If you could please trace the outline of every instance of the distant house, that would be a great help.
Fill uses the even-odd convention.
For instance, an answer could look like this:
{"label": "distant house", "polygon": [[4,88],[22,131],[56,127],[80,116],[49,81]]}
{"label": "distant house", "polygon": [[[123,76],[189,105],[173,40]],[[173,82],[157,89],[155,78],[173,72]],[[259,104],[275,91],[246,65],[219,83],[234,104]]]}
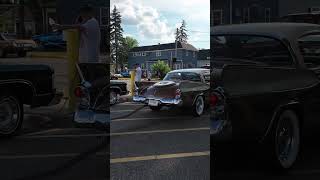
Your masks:
{"label": "distant house", "polygon": [[197,67],[210,66],[210,49],[207,49],[203,50],[199,50],[198,55]]}
{"label": "distant house", "polygon": [[[143,69],[151,70],[151,66],[159,60],[163,61],[170,65],[173,69],[192,68],[197,66],[198,51],[195,47],[190,44],[177,42],[177,51],[176,50],[176,43],[161,44],[149,46],[143,46],[134,48],[129,52],[128,61],[129,68],[133,68],[134,64],[140,64]],[[172,60],[175,56],[176,52],[177,52],[176,62],[172,64]]]}

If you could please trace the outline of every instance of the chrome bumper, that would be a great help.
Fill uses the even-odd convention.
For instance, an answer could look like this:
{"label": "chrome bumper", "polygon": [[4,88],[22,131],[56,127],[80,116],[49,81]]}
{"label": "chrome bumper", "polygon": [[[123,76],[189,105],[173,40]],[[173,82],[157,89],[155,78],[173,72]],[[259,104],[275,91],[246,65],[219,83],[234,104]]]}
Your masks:
{"label": "chrome bumper", "polygon": [[232,140],[232,126],[227,122],[229,121],[221,120],[213,120],[211,119],[210,135],[211,139],[212,142],[215,143],[223,142]]}
{"label": "chrome bumper", "polygon": [[163,98],[147,98],[140,96],[133,96],[133,101],[136,102],[148,104],[148,101],[151,100],[155,100],[159,101],[160,105],[182,105],[182,100],[180,99]]}
{"label": "chrome bumper", "polygon": [[110,113],[106,112],[95,112],[92,110],[85,109],[83,110],[77,110],[74,115],[74,124],[79,127],[93,127],[104,130],[109,127],[110,123]]}

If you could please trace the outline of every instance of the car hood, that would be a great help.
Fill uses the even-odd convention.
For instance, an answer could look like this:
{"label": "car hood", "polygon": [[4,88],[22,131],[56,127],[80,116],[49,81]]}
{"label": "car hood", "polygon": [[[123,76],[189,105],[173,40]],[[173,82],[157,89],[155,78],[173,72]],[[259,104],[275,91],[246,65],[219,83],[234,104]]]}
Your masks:
{"label": "car hood", "polygon": [[141,95],[148,98],[160,98],[158,99],[165,98],[175,98],[176,94],[176,90],[180,88],[179,87],[180,83],[172,81],[160,81],[145,89],[141,92]]}

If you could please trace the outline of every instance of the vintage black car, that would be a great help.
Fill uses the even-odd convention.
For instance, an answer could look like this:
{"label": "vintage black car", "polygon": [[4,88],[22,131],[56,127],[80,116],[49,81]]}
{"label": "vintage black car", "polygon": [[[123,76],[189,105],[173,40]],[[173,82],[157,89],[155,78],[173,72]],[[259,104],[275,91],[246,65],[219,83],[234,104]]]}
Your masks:
{"label": "vintage black car", "polygon": [[119,97],[123,95],[127,95],[128,93],[127,87],[127,83],[122,81],[112,80],[110,80],[110,105],[113,105],[117,103],[119,99]]}
{"label": "vintage black car", "polygon": [[33,108],[42,106],[46,106],[52,104],[57,104],[62,95],[57,93],[54,84],[54,70],[48,66],[42,65],[0,65],[0,135],[3,136],[15,135],[21,127],[24,113],[23,109],[23,105],[29,105]]}
{"label": "vintage black car", "polygon": [[292,167],[296,160],[301,148],[302,140],[312,137],[319,128],[320,109],[320,42],[319,38],[320,32],[320,26],[315,24],[293,23],[259,23],[252,24],[217,26],[212,29],[211,36],[211,47],[213,47],[214,55],[212,59],[212,84],[211,106],[212,110],[210,135],[213,148],[218,147],[225,143],[256,144],[262,145],[265,152],[261,152],[261,156],[265,156],[276,167],[283,170]]}
{"label": "vintage black car", "polygon": [[197,68],[193,69],[185,69],[175,70],[168,73],[162,81],[156,83],[151,86],[143,88],[133,97],[133,101],[147,104],[151,109],[155,111],[159,111],[163,106],[175,106],[191,108],[194,116],[200,116],[204,113],[205,109],[209,103],[209,95],[210,87],[209,83],[210,77],[210,70],[206,69]]}

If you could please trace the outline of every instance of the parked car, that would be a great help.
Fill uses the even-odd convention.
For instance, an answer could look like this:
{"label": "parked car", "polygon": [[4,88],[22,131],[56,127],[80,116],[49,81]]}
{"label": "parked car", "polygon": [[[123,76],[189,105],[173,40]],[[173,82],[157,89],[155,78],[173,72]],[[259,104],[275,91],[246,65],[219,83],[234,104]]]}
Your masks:
{"label": "parked car", "polygon": [[319,128],[320,108],[320,52],[316,50],[320,48],[320,26],[315,24],[293,23],[260,23],[256,24],[214,26],[211,36],[211,45],[214,49],[215,54],[212,59],[213,69],[211,78],[213,91],[210,99],[212,109],[210,134],[212,143],[216,148],[224,144],[238,142],[244,146],[251,144],[262,145],[264,151],[259,151],[259,157],[267,157],[266,160],[272,163],[272,167],[284,170],[291,168],[296,161],[303,141],[314,137]]}
{"label": "parked car", "polygon": [[191,107],[192,111],[195,116],[201,116],[204,112],[205,106],[209,104],[209,93],[210,87],[209,82],[210,74],[210,70],[206,69],[183,69],[179,70],[175,70],[168,73],[163,80],[149,87],[139,90],[139,93],[133,97],[133,101],[137,102],[141,102],[149,105],[150,109],[156,111],[160,110],[164,106],[170,106]]}
{"label": "parked car", "polygon": [[128,94],[127,85],[127,83],[122,81],[111,80],[110,83],[110,105],[113,105],[117,103],[118,101],[120,96]]}
{"label": "parked car", "polygon": [[45,34],[38,35],[32,36],[32,39],[37,43],[40,48],[47,49],[66,49],[66,42],[63,38],[63,34],[62,31],[55,31],[57,32],[53,32]]}
{"label": "parked car", "polygon": [[110,72],[110,80],[118,80],[118,77],[114,75],[114,74]]}
{"label": "parked car", "polygon": [[121,72],[120,75],[121,73],[122,77],[126,78],[130,78],[131,76],[129,72]]}
{"label": "parked car", "polygon": [[16,135],[21,128],[23,120],[24,112],[23,110],[24,106],[22,105],[28,105],[32,108],[43,106],[53,105],[59,103],[62,96],[62,94],[57,93],[54,84],[54,71],[50,67],[43,65],[0,65],[0,136],[7,136]]}
{"label": "parked car", "polygon": [[27,54],[27,52],[32,51],[35,47],[36,49],[36,44],[33,40],[23,39],[17,39],[15,35],[11,34],[0,33],[0,57],[6,57],[8,53],[9,54],[16,54],[20,57],[25,57]]}

